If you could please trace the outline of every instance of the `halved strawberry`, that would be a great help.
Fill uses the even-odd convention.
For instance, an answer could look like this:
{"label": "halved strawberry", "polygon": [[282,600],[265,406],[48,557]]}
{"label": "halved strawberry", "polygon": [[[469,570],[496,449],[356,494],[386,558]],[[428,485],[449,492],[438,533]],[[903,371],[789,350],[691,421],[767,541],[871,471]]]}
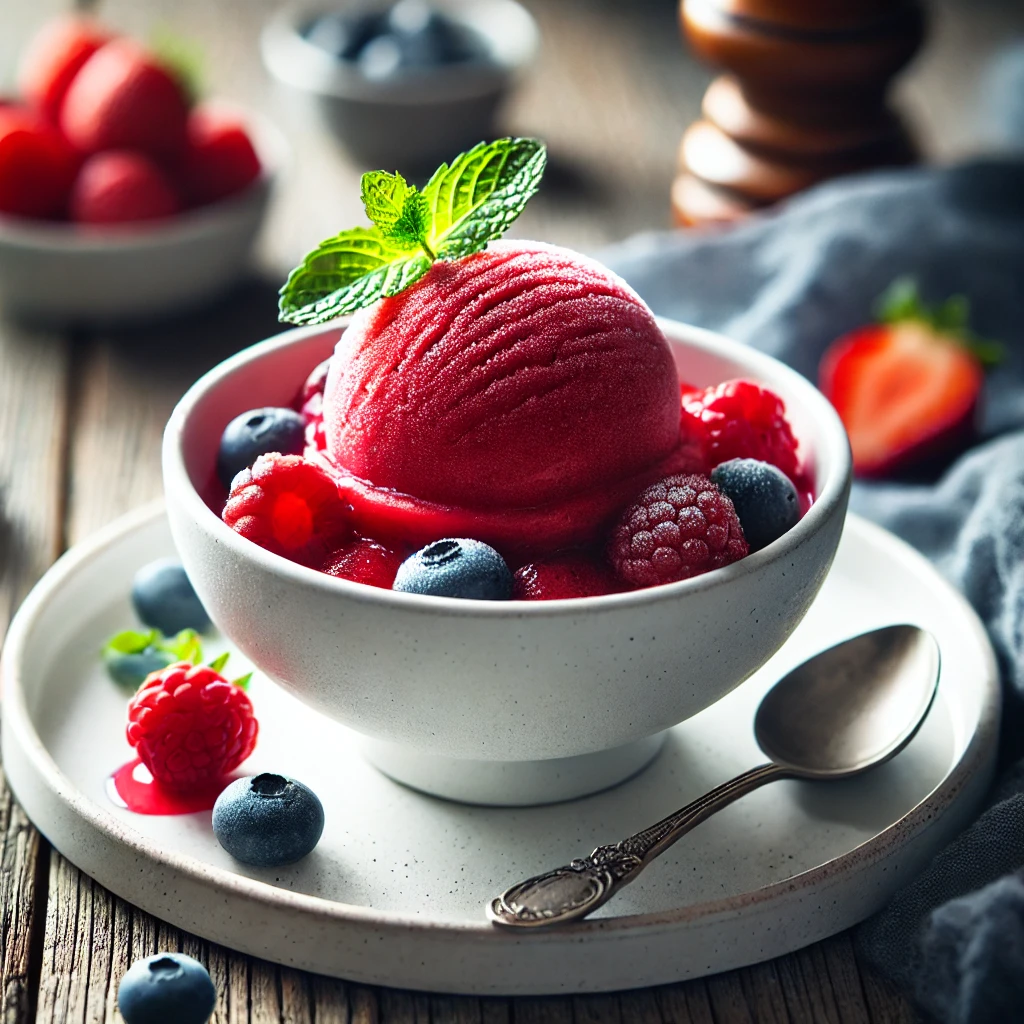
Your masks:
{"label": "halved strawberry", "polygon": [[866,477],[882,476],[955,454],[973,440],[983,381],[983,363],[997,359],[997,346],[977,340],[967,328],[967,303],[962,297],[954,297],[932,311],[922,304],[911,281],[897,281],[881,302],[881,322],[849,333],[830,345],[819,367],[819,386],[838,411],[850,437],[855,474]]}

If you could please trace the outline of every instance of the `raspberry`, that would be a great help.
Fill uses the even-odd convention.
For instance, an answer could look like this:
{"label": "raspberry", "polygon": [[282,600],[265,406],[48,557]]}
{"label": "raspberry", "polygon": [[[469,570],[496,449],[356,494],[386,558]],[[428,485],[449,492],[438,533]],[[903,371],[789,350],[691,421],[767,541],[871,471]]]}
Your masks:
{"label": "raspberry", "polygon": [[372,540],[366,539],[357,539],[337,550],[329,557],[323,568],[324,572],[333,576],[384,589],[391,589],[399,567],[403,560],[401,556],[390,549]]}
{"label": "raspberry", "polygon": [[305,382],[294,403],[294,407],[301,413],[305,421],[305,442],[307,450],[322,451],[326,450],[326,439],[323,423],[323,394],[332,359],[329,357],[316,366]]}
{"label": "raspberry", "polygon": [[612,533],[609,548],[609,559],[616,574],[622,581],[634,587],[644,587],[681,580],[730,564],[748,554],[748,547],[732,502],[706,477],[694,474],[670,476],[644,490],[635,503],[626,509]]}
{"label": "raspberry", "polygon": [[209,667],[179,662],[150,675],[128,705],[127,738],[156,781],[179,790],[201,789],[223,778],[251,754],[257,740],[258,726],[248,694]]}
{"label": "raspberry", "polygon": [[615,582],[606,570],[592,558],[581,553],[561,556],[524,565],[515,572],[513,578],[513,600],[549,600],[597,596],[614,592],[617,588]]}
{"label": "raspberry", "polygon": [[752,458],[771,463],[792,478],[797,472],[798,465],[796,456],[797,442],[785,417],[785,408],[781,399],[770,391],[746,380],[730,380],[696,393],[683,393],[682,400],[683,430],[697,435],[703,446],[706,473],[723,462],[735,458]]}
{"label": "raspberry", "polygon": [[352,537],[347,508],[339,496],[336,485],[324,470],[300,456],[269,453],[258,458],[250,469],[242,471],[232,482],[231,491],[222,514],[223,521],[241,535],[267,549],[290,559],[315,568],[323,564],[327,556]]}

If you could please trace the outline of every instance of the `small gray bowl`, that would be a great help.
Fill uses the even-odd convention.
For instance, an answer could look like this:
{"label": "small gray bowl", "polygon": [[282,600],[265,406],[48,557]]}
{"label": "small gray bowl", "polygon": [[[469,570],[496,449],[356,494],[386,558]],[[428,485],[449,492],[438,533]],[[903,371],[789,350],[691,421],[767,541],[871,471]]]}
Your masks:
{"label": "small gray bowl", "polygon": [[270,73],[316,108],[321,118],[357,160],[367,165],[388,168],[429,169],[479,141],[493,137],[496,110],[522,70],[533,60],[540,35],[532,15],[514,0],[432,0],[437,10],[475,33],[487,48],[488,60],[406,72],[384,82],[364,77],[355,64],[338,59],[306,39],[301,30],[318,14],[328,13],[332,5],[285,8],[265,26],[261,42],[263,60]]}

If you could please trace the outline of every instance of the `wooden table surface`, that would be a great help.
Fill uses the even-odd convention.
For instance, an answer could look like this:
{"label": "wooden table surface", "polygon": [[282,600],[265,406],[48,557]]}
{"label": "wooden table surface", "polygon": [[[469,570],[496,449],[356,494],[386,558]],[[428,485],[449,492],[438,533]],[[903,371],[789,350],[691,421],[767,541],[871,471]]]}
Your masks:
{"label": "wooden table surface", "polygon": [[[35,330],[0,319],[0,635],[28,589],[62,551],[123,512],[161,494],[158,439],[174,401],[196,376],[233,351],[279,330],[275,292],[284,272],[318,239],[360,220],[358,167],[272,88],[257,59],[257,32],[276,4],[267,0],[104,0],[98,13],[123,30],[145,37],[159,24],[203,42],[208,90],[265,110],[286,131],[295,155],[259,247],[254,276],[211,310],[134,330]],[[911,1007],[857,960],[848,934],[759,966],[678,985],[595,997],[485,1000],[424,995],[349,984],[282,968],[225,950],[157,921],[94,884],[35,832],[0,778],[1,1024],[119,1021],[115,989],[131,961],[162,949],[183,950],[208,964],[219,993],[214,1019],[218,1024],[418,1022],[654,1022],[844,1024],[917,1020]],[[546,186],[517,226],[517,233],[587,249],[667,221],[667,196],[679,134],[695,113],[709,74],[685,57],[676,35],[672,4],[666,0],[528,0],[544,32],[544,51],[535,71],[507,110],[507,128],[547,138],[554,158]],[[950,4],[942,7],[931,47],[903,90],[933,151],[948,155],[967,146],[963,53],[1000,36],[1002,9],[983,5],[969,21]],[[10,54],[58,1],[0,0],[0,90],[10,83]]]}

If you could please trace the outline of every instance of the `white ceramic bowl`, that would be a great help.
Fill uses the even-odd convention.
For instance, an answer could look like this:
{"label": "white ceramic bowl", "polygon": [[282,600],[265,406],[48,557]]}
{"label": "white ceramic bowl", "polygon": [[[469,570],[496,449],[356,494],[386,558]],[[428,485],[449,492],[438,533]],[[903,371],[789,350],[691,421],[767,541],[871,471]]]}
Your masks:
{"label": "white ceramic bowl", "polygon": [[289,331],[227,359],[193,385],[172,413],[164,435],[163,474],[171,528],[186,570],[216,623],[261,670],[310,705],[364,735],[369,758],[394,778],[436,794],[475,802],[522,804],[567,798],[605,787],[637,771],[658,751],[663,731],[717,701],[763,664],[784,642],[805,613],[826,576],[842,531],[852,475],[847,436],[832,407],[806,379],[773,359],[723,337],[670,321],[661,321],[685,380],[701,386],[740,376],[759,380],[781,395],[813,476],[816,501],[798,524],[775,543],[729,566],[680,583],[609,596],[535,603],[470,601],[385,591],[327,576],[261,549],[230,530],[200,497],[212,478],[220,434],[228,420],[251,407],[288,404],[313,365],[330,354],[341,332],[337,325]]}
{"label": "white ceramic bowl", "polygon": [[273,76],[313,106],[323,121],[357,159],[373,167],[429,170],[479,141],[493,137],[496,110],[519,74],[533,60],[540,36],[531,14],[514,0],[432,0],[437,9],[476,32],[489,52],[487,63],[455,64],[403,74],[387,81],[374,81],[305,39],[301,31],[314,17],[340,5],[327,1],[286,8],[269,21],[260,40],[264,63]]}
{"label": "white ceramic bowl", "polygon": [[200,305],[227,288],[245,273],[254,240],[266,214],[272,188],[287,159],[288,147],[281,133],[263,118],[246,116],[263,168],[260,178],[240,194],[163,221],[111,227],[89,227],[0,216],[0,307],[17,318],[54,325],[105,324],[132,322],[180,312]]}

